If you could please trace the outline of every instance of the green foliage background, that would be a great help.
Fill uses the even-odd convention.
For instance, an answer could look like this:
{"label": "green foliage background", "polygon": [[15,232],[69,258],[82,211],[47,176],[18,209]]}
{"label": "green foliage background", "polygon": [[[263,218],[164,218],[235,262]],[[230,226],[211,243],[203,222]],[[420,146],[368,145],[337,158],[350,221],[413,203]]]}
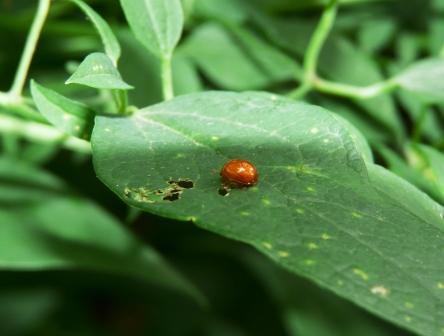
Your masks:
{"label": "green foliage background", "polygon": [[[444,2],[440,0],[342,0],[333,28],[322,47],[315,71],[325,81],[304,89],[307,79],[306,54],[327,0],[218,0],[148,1],[152,7],[136,6],[134,1],[86,1],[100,16],[80,1],[53,1],[30,70],[23,103],[0,103],[0,335],[412,335],[444,335],[444,284],[443,261],[444,143]],[[0,8],[0,92],[9,90],[35,10],[35,1],[2,1]],[[219,166],[233,155],[251,159],[260,168],[262,185],[248,190],[234,190],[226,199],[217,194]],[[165,202],[156,190],[169,191],[168,181],[181,178],[193,179],[194,188],[182,191],[179,202]],[[94,125],[92,158],[88,142]],[[290,97],[323,107],[319,108],[293,101]],[[173,94],[179,98],[155,106]],[[144,9],[156,14],[144,19]],[[246,92],[227,92],[197,93],[211,90]]]}

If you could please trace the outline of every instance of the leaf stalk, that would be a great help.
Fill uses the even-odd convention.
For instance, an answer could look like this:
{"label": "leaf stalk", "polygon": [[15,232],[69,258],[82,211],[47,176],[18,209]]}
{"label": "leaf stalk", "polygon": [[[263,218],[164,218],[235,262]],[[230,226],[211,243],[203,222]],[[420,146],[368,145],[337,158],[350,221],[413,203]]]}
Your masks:
{"label": "leaf stalk", "polygon": [[51,126],[35,122],[28,121],[10,116],[0,115],[0,132],[19,136],[34,142],[52,144],[59,142],[62,147],[81,153],[85,153],[87,154],[91,152],[91,146],[89,142],[72,136],[69,136],[63,133]]}
{"label": "leaf stalk", "polygon": [[169,100],[173,98],[174,96],[173,86],[172,67],[172,57],[170,54],[169,56],[165,56],[161,58],[161,72],[162,88],[163,96],[164,100]]}
{"label": "leaf stalk", "polygon": [[33,22],[26,40],[25,47],[18,66],[14,80],[8,95],[12,97],[20,97],[22,93],[35,50],[44,24],[48,14],[50,6],[50,0],[39,0],[37,11]]}

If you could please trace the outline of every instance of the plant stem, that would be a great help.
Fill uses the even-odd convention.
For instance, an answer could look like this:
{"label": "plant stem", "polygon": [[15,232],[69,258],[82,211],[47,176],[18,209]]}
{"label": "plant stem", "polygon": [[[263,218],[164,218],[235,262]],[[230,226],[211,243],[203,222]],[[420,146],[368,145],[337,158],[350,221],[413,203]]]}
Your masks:
{"label": "plant stem", "polygon": [[123,90],[120,90],[119,95],[121,103],[120,111],[118,111],[122,114],[126,114],[127,113],[128,101],[128,96],[127,91]]}
{"label": "plant stem", "polygon": [[119,90],[115,89],[117,90],[111,90],[111,94],[112,96],[118,112],[120,114],[126,114],[127,110],[128,100],[127,92],[124,90]]}
{"label": "plant stem", "polygon": [[39,143],[44,143],[53,144],[59,141],[62,147],[82,153],[91,153],[91,148],[90,143],[84,140],[67,135],[61,132],[49,125],[45,125],[40,123],[27,121],[9,116],[4,115],[0,115],[0,132],[7,134],[11,134],[19,136],[31,141]]}
{"label": "plant stem", "polygon": [[384,93],[391,92],[399,86],[393,79],[389,79],[369,86],[361,87],[333,82],[325,80],[319,78],[315,78],[312,83],[314,89],[321,92],[334,95],[339,96],[356,99],[366,99],[371,98]]}
{"label": "plant stem", "polygon": [[27,37],[25,47],[17,69],[15,77],[11,88],[9,92],[10,95],[18,97],[21,96],[25,83],[28,72],[36,47],[40,34],[49,11],[50,4],[50,0],[39,0],[39,2],[36,14],[30,30]]}
{"label": "plant stem", "polygon": [[312,84],[307,82],[303,82],[301,85],[294,90],[289,93],[290,97],[298,100],[303,98],[312,88]]}
{"label": "plant stem", "polygon": [[312,36],[308,46],[307,51],[304,57],[304,62],[303,66],[304,70],[304,81],[309,84],[316,76],[316,71],[319,58],[322,48],[331,30],[336,17],[337,9],[337,0],[331,0],[324,10],[320,20],[316,29]]}
{"label": "plant stem", "polygon": [[173,88],[172,66],[172,62],[171,61],[172,57],[170,56],[164,56],[161,60],[161,74],[162,86],[163,96],[164,100],[169,100],[173,98],[174,97]]}

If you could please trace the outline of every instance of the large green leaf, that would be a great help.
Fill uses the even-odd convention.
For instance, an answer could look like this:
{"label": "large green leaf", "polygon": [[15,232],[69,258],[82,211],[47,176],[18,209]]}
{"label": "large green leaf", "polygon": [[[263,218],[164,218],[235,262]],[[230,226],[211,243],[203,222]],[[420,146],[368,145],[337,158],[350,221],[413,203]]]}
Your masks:
{"label": "large green leaf", "polygon": [[165,287],[190,295],[202,302],[202,296],[196,289],[166,263],[157,252],[134,237],[113,218],[92,202],[73,195],[57,178],[21,162],[0,158],[0,270],[30,271],[64,269],[83,269],[127,276],[139,279],[147,283]]}
{"label": "large green leaf", "polygon": [[121,0],[121,4],[130,27],[138,40],[149,50],[154,54],[160,57],[171,57],[172,53],[180,38],[182,32],[183,20],[183,11],[179,0]]}
{"label": "large green leaf", "polygon": [[[94,165],[99,178],[127,203],[146,211],[181,220],[192,220],[200,227],[252,245],[291,271],[301,274],[389,320],[426,335],[437,335],[444,332],[444,277],[442,273],[444,251],[443,208],[403,180],[363,158],[367,146],[356,139],[355,131],[324,109],[263,93],[244,93],[210,92],[184,96],[141,110],[126,118],[97,117],[92,139]],[[226,161],[233,158],[243,158],[256,163],[260,177],[258,186],[247,189],[234,189],[226,197],[219,194],[220,181],[219,170]]]}
{"label": "large green leaf", "polygon": [[96,28],[101,38],[106,53],[111,59],[114,65],[116,66],[121,53],[121,49],[118,41],[111,29],[105,20],[87,4],[81,0],[70,0],[73,2],[89,17]]}

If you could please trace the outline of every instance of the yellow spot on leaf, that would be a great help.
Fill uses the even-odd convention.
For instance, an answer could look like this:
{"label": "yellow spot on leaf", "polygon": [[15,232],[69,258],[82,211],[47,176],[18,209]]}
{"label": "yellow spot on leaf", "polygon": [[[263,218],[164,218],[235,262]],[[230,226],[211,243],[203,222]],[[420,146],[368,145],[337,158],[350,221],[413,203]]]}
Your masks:
{"label": "yellow spot on leaf", "polygon": [[306,259],[302,262],[307,266],[311,266],[316,264],[316,261],[311,259]]}
{"label": "yellow spot on leaf", "polygon": [[216,141],[218,141],[220,138],[216,136],[212,136],[211,139],[211,140]]}
{"label": "yellow spot on leaf", "polygon": [[321,236],[321,237],[323,240],[327,240],[331,239],[331,236],[329,234],[325,233],[324,232]]}
{"label": "yellow spot on leaf", "polygon": [[307,187],[306,190],[310,192],[314,192],[316,190],[312,187]]}
{"label": "yellow spot on leaf", "polygon": [[271,204],[270,200],[263,198],[265,199],[262,199],[263,204],[267,206]]}
{"label": "yellow spot on leaf", "polygon": [[407,309],[412,309],[414,308],[414,304],[410,302],[405,302],[404,305]]}
{"label": "yellow spot on leaf", "polygon": [[371,288],[371,293],[385,298],[386,297],[389,295],[390,291],[389,289],[383,286],[379,285]]}
{"label": "yellow spot on leaf", "polygon": [[304,209],[298,208],[296,210],[297,213],[302,214],[305,212]]}
{"label": "yellow spot on leaf", "polygon": [[369,278],[368,274],[363,271],[363,270],[356,268],[354,268],[353,271],[354,274],[358,276],[365,281],[367,281]]}
{"label": "yellow spot on leaf", "polygon": [[266,249],[271,250],[273,247],[271,243],[267,242],[263,241],[265,242],[262,242],[262,244]]}
{"label": "yellow spot on leaf", "polygon": [[240,213],[242,217],[243,216],[250,216],[250,212],[244,211]]}
{"label": "yellow spot on leaf", "polygon": [[316,243],[312,242],[310,242],[309,244],[308,242],[307,248],[311,250],[318,249],[318,245]]}
{"label": "yellow spot on leaf", "polygon": [[444,283],[442,282],[438,282],[437,284],[437,288],[440,289],[444,289]]}
{"label": "yellow spot on leaf", "polygon": [[362,215],[360,213],[356,212],[352,212],[352,216],[356,218],[362,218]]}
{"label": "yellow spot on leaf", "polygon": [[432,168],[429,167],[423,170],[423,174],[426,178],[427,179],[433,182],[436,182],[438,178],[437,177],[435,173]]}
{"label": "yellow spot on leaf", "polygon": [[290,255],[288,251],[278,251],[278,255],[283,258],[285,258],[289,256]]}
{"label": "yellow spot on leaf", "polygon": [[318,129],[314,127],[315,128],[311,128],[310,130],[310,133],[315,134],[316,134],[320,131]]}
{"label": "yellow spot on leaf", "polygon": [[412,320],[411,316],[407,315],[406,316],[405,314],[404,319],[406,322],[411,322]]}

